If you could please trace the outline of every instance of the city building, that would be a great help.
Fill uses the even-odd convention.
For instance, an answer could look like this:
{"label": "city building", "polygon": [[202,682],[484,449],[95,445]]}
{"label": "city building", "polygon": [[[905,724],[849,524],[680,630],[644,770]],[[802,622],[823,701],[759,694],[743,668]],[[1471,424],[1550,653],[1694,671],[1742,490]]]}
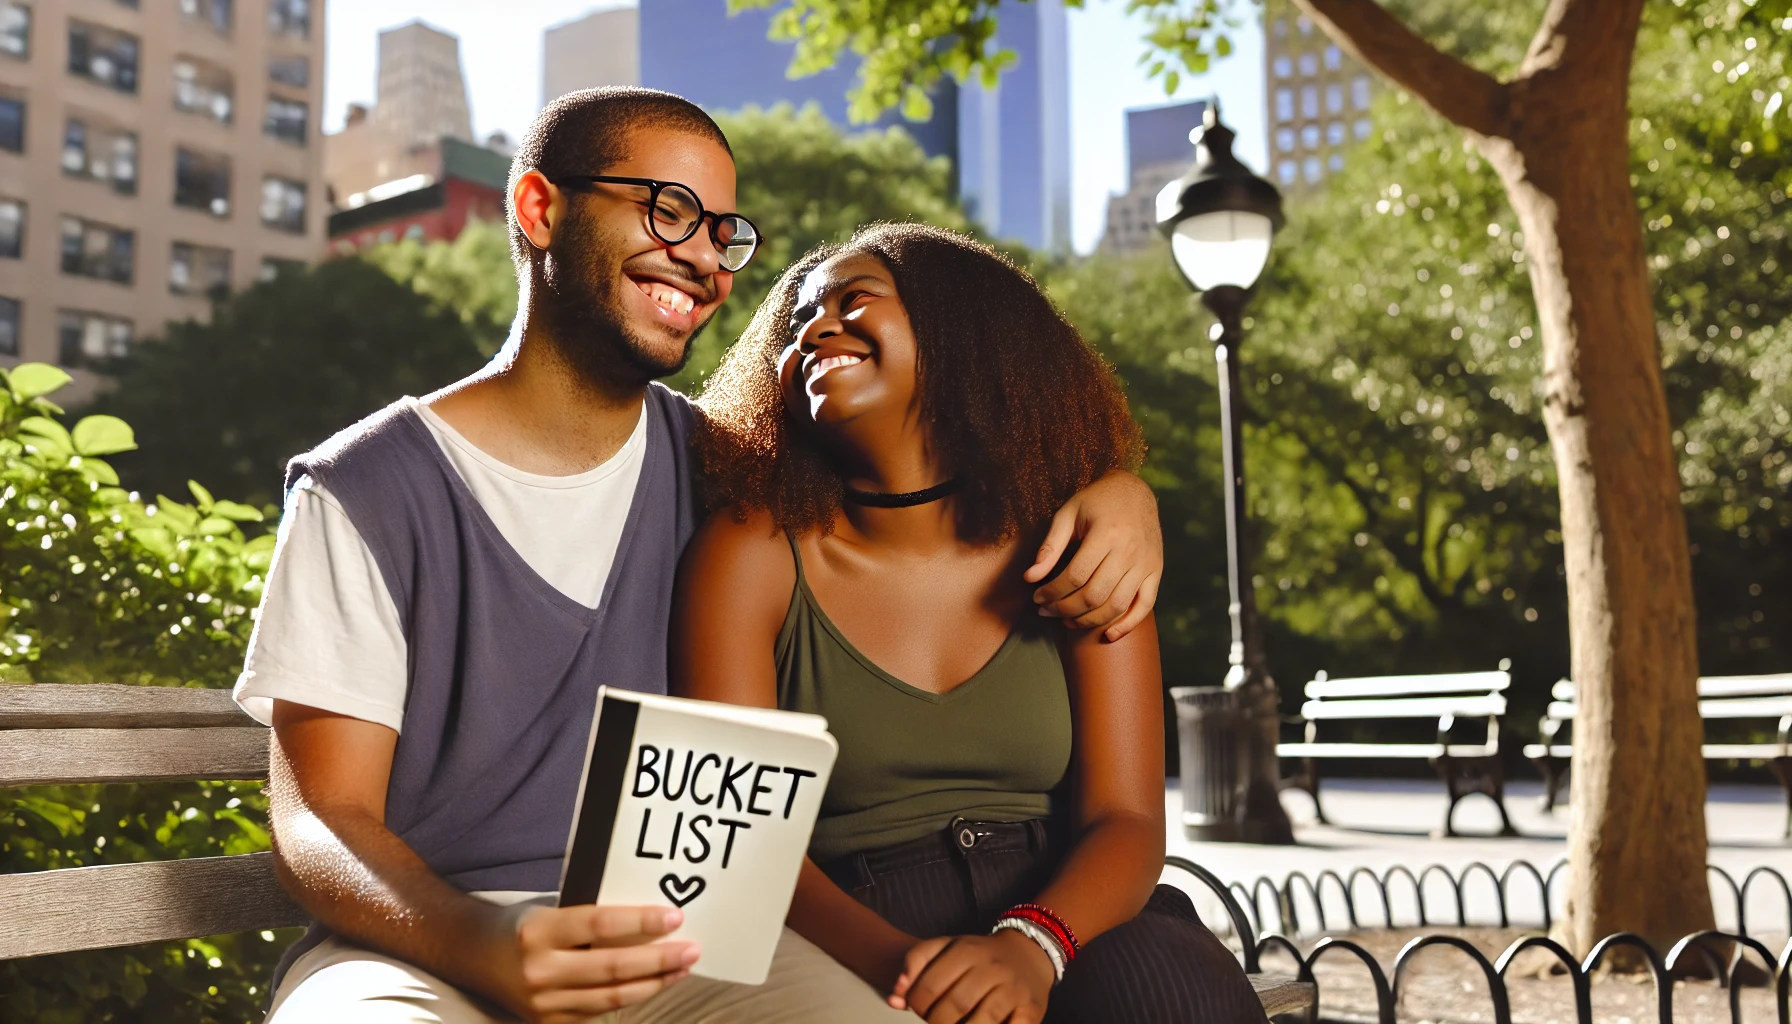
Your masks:
{"label": "city building", "polygon": [[379,33],[376,103],[371,108],[352,104],[343,130],[325,139],[323,173],[333,208],[357,205],[352,198],[378,186],[416,176],[438,174],[441,158],[436,146],[444,137],[472,142],[470,111],[460,60],[458,38],[416,21]]}
{"label": "city building", "polygon": [[1200,129],[1207,104],[1202,100],[1126,110],[1127,192],[1109,196],[1104,231],[1098,247],[1105,251],[1122,252],[1143,249],[1161,237],[1156,228],[1155,199],[1164,186],[1186,172],[1195,158],[1196,147],[1192,135]]}
{"label": "city building", "polygon": [[1045,251],[1068,251],[1071,243],[1071,211],[1068,22],[1062,0],[1036,0],[1002,10],[994,46],[1014,51],[1016,59],[991,90],[975,84],[959,88],[958,159],[960,197],[969,213],[992,235]]}
{"label": "city building", "polygon": [[[1003,12],[995,45],[1015,51],[1018,59],[993,90],[945,81],[934,95],[934,116],[926,123],[910,123],[891,111],[876,126],[900,125],[916,138],[926,152],[954,160],[962,199],[977,220],[996,237],[1047,250],[1067,250],[1070,243],[1070,184],[1067,20],[1062,0],[1038,0]],[[845,63],[801,79],[787,76],[795,45],[767,38],[773,11],[757,8],[731,12],[717,0],[640,0],[638,25],[640,81],[642,85],[674,92],[714,111],[734,111],[750,106],[815,104],[832,123],[851,129],[846,96],[855,82],[855,69]],[[692,54],[725,55],[725,59],[697,60]]]}
{"label": "city building", "polygon": [[329,214],[328,233],[332,255],[350,255],[374,245],[408,239],[426,241],[451,241],[473,220],[503,221],[506,216],[505,200],[510,159],[502,152],[444,136],[434,145],[419,151],[434,157],[433,171],[386,183],[356,195],[356,205]]}
{"label": "city building", "polygon": [[1288,195],[1296,196],[1319,185],[1327,175],[1343,168],[1349,146],[1370,136],[1374,128],[1368,112],[1377,86],[1369,71],[1347,56],[1304,15],[1297,12],[1287,0],[1268,0],[1264,10],[1267,125],[1273,181]]}
{"label": "city building", "polygon": [[639,7],[631,5],[594,11],[581,17],[547,28],[543,41],[543,73],[541,102],[545,104],[570,92],[603,86],[631,86],[641,84]]}
{"label": "city building", "polygon": [[135,338],[156,333],[166,321],[208,316],[210,298],[323,255],[321,159],[317,127],[324,68],[324,5],[309,0],[134,2],[130,0],[0,0],[0,356],[75,367],[80,391],[96,384],[85,368],[126,353]]}

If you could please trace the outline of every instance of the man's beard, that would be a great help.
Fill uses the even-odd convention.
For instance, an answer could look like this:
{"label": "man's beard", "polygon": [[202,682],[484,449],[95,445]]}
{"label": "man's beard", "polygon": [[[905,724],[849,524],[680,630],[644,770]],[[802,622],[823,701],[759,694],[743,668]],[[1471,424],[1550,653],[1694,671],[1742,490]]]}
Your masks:
{"label": "man's beard", "polygon": [[621,240],[607,237],[592,219],[573,213],[556,229],[541,271],[537,312],[547,315],[548,334],[562,358],[579,374],[598,387],[636,389],[651,381],[678,373],[690,359],[694,341],[708,325],[707,317],[686,337],[676,353],[665,352],[667,335],[651,339],[631,330],[622,289],[636,286],[621,273],[616,253],[621,250]]}

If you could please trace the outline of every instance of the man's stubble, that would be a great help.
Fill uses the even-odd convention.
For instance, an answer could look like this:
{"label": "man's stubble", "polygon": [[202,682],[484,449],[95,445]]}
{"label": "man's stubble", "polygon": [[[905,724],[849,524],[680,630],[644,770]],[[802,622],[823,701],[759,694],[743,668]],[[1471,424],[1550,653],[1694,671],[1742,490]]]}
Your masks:
{"label": "man's stubble", "polygon": [[574,209],[555,231],[542,265],[539,312],[547,315],[549,337],[561,358],[590,384],[606,390],[643,388],[650,381],[677,374],[688,362],[695,341],[713,318],[713,313],[679,343],[662,325],[647,324],[648,335],[632,327],[626,304],[630,299],[621,289],[637,287],[621,271],[626,239],[605,231],[601,221]]}

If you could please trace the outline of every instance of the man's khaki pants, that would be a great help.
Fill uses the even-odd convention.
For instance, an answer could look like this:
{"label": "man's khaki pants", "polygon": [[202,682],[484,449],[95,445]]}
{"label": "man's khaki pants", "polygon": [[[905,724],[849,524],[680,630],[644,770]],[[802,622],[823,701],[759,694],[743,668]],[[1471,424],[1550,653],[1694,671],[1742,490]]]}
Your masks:
{"label": "man's khaki pants", "polygon": [[[785,928],[766,983],[751,987],[689,976],[646,1002],[593,1019],[596,1024],[917,1024],[917,1016],[890,1008],[881,995],[813,944]],[[298,959],[289,970],[274,1001],[268,1024],[492,1024],[512,1020],[416,967],[331,937]]]}

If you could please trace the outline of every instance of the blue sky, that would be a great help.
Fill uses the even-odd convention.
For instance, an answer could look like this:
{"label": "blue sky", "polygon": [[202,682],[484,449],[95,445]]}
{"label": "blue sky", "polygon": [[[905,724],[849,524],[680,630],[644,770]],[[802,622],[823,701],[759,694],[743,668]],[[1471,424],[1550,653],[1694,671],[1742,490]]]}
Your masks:
{"label": "blue sky", "polygon": [[[1130,107],[1219,94],[1227,122],[1239,131],[1238,153],[1261,171],[1265,153],[1261,31],[1253,22],[1233,32],[1236,52],[1208,74],[1185,82],[1176,97],[1169,97],[1136,66],[1141,26],[1125,17],[1123,0],[1089,0],[1089,8],[1070,12],[1073,180],[1073,235],[1078,251],[1088,251],[1098,240],[1107,194],[1125,188],[1123,111]],[[328,61],[325,83],[325,131],[339,130],[348,102],[371,102],[374,97],[377,31],[420,17],[460,38],[475,131],[481,136],[498,129],[517,137],[536,111],[540,98],[541,32],[547,27],[604,5],[585,0],[428,0],[330,0],[327,7]]]}

